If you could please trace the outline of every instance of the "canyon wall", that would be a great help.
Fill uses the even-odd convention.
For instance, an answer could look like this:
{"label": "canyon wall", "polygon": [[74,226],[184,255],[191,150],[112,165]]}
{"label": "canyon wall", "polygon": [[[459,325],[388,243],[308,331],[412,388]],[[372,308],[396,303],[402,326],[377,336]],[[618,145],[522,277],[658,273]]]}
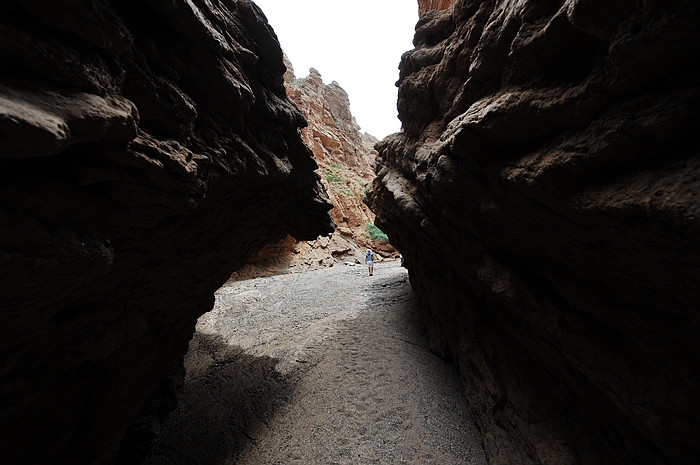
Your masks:
{"label": "canyon wall", "polygon": [[302,138],[312,151],[321,171],[322,181],[333,205],[330,213],[337,226],[336,231],[328,236],[311,241],[297,241],[290,237],[278,243],[267,246],[257,253],[243,269],[235,273],[232,278],[237,279],[316,269],[342,263],[359,263],[363,261],[366,248],[371,247],[385,257],[396,256],[396,251],[388,242],[373,240],[367,227],[374,222],[374,214],[363,201],[366,187],[374,177],[374,166],[377,152],[373,147],[378,141],[375,137],[362,131],[351,112],[350,99],[346,91],[336,82],[325,84],[320,73],[312,68],[306,78],[296,78],[292,64],[285,56],[285,86],[290,99],[297,105],[307,122],[307,126],[301,129]]}
{"label": "canyon wall", "polygon": [[338,83],[324,84],[318,71],[312,68],[306,78],[294,79],[287,82],[289,98],[295,102],[306,118],[308,125],[301,130],[303,139],[311,149],[320,168],[330,197],[334,206],[331,214],[338,225],[339,230],[356,242],[362,243],[366,224],[373,220],[374,215],[362,201],[366,185],[374,178],[374,164],[377,151],[372,147],[379,141],[368,133],[363,133],[351,113],[349,96]]}
{"label": "canyon wall", "polygon": [[425,14],[430,11],[437,10],[444,10],[450,8],[455,2],[455,0],[418,0],[419,8],[419,16],[423,16]]}
{"label": "canyon wall", "polygon": [[[291,73],[287,75],[286,84],[289,97],[298,106],[308,123],[301,131],[303,139],[311,149],[320,168],[324,185],[334,206],[330,213],[337,225],[336,233],[331,237],[342,236],[342,242],[348,242],[360,248],[360,258],[364,257],[364,249],[368,247],[382,248],[382,244],[374,243],[368,235],[367,225],[373,223],[374,215],[363,201],[365,189],[374,177],[374,166],[377,152],[373,147],[378,141],[375,137],[362,131],[351,112],[349,96],[338,83],[324,84],[320,73],[312,67],[307,77],[296,79],[290,64]],[[393,250],[385,243],[385,251],[389,252]]]}
{"label": "canyon wall", "polygon": [[458,0],[451,10],[426,12],[416,25],[415,49],[402,56],[398,105],[404,131],[379,143],[377,174],[367,198],[380,226],[404,255],[434,350],[458,363],[472,413],[482,433],[490,464],[691,464],[700,456],[696,435],[700,429],[700,315],[700,158],[697,139],[700,102],[700,15],[696,2],[562,0],[536,1]]}
{"label": "canyon wall", "polygon": [[[125,430],[154,389],[166,392],[148,405],[152,415],[134,435],[157,434],[158,421],[173,405],[168,396],[178,387],[178,362],[187,349],[198,317],[212,308],[214,291],[260,247],[290,235],[302,241],[333,232],[330,205],[311,153],[297,131],[306,124],[302,115],[285,95],[282,51],[262,12],[251,1],[203,2],[149,0],[109,2],[19,0],[0,3],[0,216],[0,321],[0,425],[0,463],[17,464],[72,463],[109,463],[114,460]],[[128,454],[119,460],[134,463]]]}

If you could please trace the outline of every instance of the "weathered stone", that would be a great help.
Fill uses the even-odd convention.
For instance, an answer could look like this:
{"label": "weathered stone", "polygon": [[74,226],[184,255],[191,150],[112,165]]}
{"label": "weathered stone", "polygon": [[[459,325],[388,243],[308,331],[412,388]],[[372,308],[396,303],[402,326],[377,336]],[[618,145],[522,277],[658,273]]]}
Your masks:
{"label": "weathered stone", "polygon": [[302,129],[302,137],[311,149],[322,171],[323,181],[334,207],[331,211],[332,218],[344,231],[349,230],[353,233],[347,238],[363,247],[371,246],[371,242],[366,236],[366,225],[373,222],[375,216],[362,201],[366,185],[374,178],[374,165],[377,151],[372,147],[379,140],[368,134],[362,132],[351,112],[349,96],[336,81],[328,85],[324,84],[320,73],[312,68],[306,78],[291,79],[286,82],[290,99],[295,102],[306,118],[308,126]]}
{"label": "weathered stone", "polygon": [[425,13],[416,25],[415,50],[402,57],[398,107],[405,131],[380,142],[377,175],[368,197],[379,224],[403,254],[436,351],[459,364],[471,409],[481,430],[489,459],[493,464],[693,463],[700,454],[696,439],[700,424],[700,357],[698,305],[700,298],[700,160],[698,156],[700,13],[695,2],[501,1],[458,0],[452,9]]}
{"label": "weathered stone", "polygon": [[164,0],[106,2],[17,0],[0,3],[0,214],[3,226],[0,230],[0,394],[4,402],[0,412],[0,462],[18,464],[63,463],[100,463],[113,459],[126,428],[175,361],[186,352],[198,316],[212,308],[214,291],[260,247],[289,235],[308,241],[333,230],[329,204],[312,155],[297,133],[305,119],[286,96],[282,78],[285,70],[279,45],[260,10],[248,0],[210,3]]}
{"label": "weathered stone", "polygon": [[308,77],[296,79],[291,61],[286,59],[285,85],[290,98],[298,107],[309,124],[301,130],[302,138],[311,149],[321,170],[322,180],[333,206],[331,216],[338,226],[328,239],[324,238],[316,241],[306,241],[299,243],[291,238],[265,247],[254,256],[249,264],[233,275],[233,280],[275,274],[282,272],[314,269],[343,263],[349,259],[361,261],[367,247],[372,247],[385,257],[397,254],[395,250],[387,241],[373,241],[368,232],[368,225],[374,223],[374,215],[363,201],[366,187],[374,177],[373,168],[377,151],[373,147],[379,140],[367,133],[363,133],[352,115],[348,95],[336,81],[325,85],[318,70],[311,69]]}
{"label": "weathered stone", "polygon": [[444,10],[450,8],[455,2],[455,0],[418,0],[419,8],[419,16],[423,16],[427,12],[435,10]]}

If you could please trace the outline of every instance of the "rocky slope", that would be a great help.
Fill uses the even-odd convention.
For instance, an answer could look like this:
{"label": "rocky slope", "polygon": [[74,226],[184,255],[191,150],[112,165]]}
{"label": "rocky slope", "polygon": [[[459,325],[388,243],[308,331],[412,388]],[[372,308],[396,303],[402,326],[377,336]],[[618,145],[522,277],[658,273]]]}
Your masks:
{"label": "rocky slope", "polygon": [[368,198],[379,224],[404,256],[436,351],[459,363],[470,407],[483,434],[489,461],[494,464],[641,464],[694,463],[698,456],[697,433],[700,428],[699,330],[700,274],[700,161],[698,146],[700,15],[695,2],[495,1],[458,0],[451,10],[426,12],[416,25],[415,49],[402,57],[398,107],[405,131],[380,142],[378,174]]}
{"label": "rocky slope", "polygon": [[286,58],[285,85],[289,96],[303,114],[308,124],[301,131],[302,138],[312,151],[321,171],[322,180],[333,206],[331,215],[337,225],[336,232],[327,237],[312,241],[299,241],[289,238],[263,248],[241,271],[234,274],[234,278],[268,275],[291,270],[307,270],[330,266],[347,261],[362,261],[366,247],[371,247],[386,256],[395,255],[396,251],[386,241],[373,241],[368,231],[368,224],[374,224],[374,215],[363,201],[366,187],[374,177],[374,165],[377,151],[373,147],[379,141],[370,134],[362,132],[351,112],[349,96],[338,83],[324,84],[320,73],[312,68],[306,78],[296,78],[291,62]]}
{"label": "rocky slope", "polygon": [[[137,444],[158,429],[157,419],[170,409],[168,398],[177,387],[178,361],[186,351],[198,316],[212,308],[214,291],[260,247],[289,235],[304,241],[333,231],[330,208],[312,155],[298,134],[304,117],[287,98],[283,84],[284,65],[279,44],[258,7],[246,0],[210,3],[170,0],[73,2],[31,0],[0,3],[0,213],[3,225],[0,234],[0,396],[4,400],[0,413],[0,463],[101,463],[113,460],[125,430],[171,366],[176,368],[143,412],[150,415],[132,430],[130,442]],[[122,463],[134,463],[129,451],[124,453]]]}
{"label": "rocky slope", "polygon": [[328,85],[324,84],[320,73],[312,68],[306,78],[295,79],[293,68],[288,62],[288,74],[284,77],[290,99],[298,106],[309,124],[301,130],[303,139],[311,149],[322,172],[322,180],[334,207],[330,213],[337,225],[336,233],[331,239],[339,234],[346,240],[362,249],[371,246],[389,252],[393,251],[390,246],[372,241],[368,234],[367,225],[373,223],[375,216],[362,200],[366,187],[374,177],[374,167],[377,153],[374,146],[378,141],[375,137],[362,131],[351,112],[349,96],[341,86],[335,81]]}

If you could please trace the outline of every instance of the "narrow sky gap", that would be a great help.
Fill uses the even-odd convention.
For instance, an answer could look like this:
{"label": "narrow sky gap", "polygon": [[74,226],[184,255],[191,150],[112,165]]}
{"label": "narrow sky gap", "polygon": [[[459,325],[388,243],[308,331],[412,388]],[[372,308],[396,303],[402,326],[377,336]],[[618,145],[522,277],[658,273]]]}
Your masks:
{"label": "narrow sky gap", "polygon": [[335,81],[349,93],[351,110],[362,130],[380,138],[401,130],[396,108],[397,92],[395,85],[399,75],[398,67],[402,53],[411,49],[415,24],[418,19],[417,2],[402,0],[356,0],[352,2],[321,0],[254,0],[262,9],[276,33],[285,52],[292,62],[297,77],[306,77],[311,66],[318,70],[326,83]]}

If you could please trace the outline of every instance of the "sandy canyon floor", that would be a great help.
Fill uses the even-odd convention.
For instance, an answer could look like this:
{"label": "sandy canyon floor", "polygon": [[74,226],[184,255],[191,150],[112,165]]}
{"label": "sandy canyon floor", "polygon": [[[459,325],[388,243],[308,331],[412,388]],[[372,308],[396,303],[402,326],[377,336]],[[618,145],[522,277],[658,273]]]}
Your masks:
{"label": "sandy canyon floor", "polygon": [[374,276],[369,277],[364,266],[337,266],[317,271],[230,282],[218,291],[214,309],[201,317],[184,363],[188,371],[180,404],[167,421],[160,440],[147,459],[146,464],[248,465],[259,464],[486,464],[479,436],[470,418],[456,369],[432,354],[418,317],[406,270],[395,261],[377,264]]}

